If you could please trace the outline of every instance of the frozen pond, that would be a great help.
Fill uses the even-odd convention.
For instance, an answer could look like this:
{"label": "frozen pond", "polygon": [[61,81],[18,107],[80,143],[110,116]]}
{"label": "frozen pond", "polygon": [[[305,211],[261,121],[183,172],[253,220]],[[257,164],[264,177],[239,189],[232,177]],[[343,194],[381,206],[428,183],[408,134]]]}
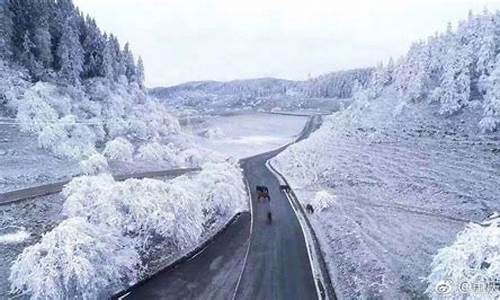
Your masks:
{"label": "frozen pond", "polygon": [[224,116],[210,116],[194,124],[189,124],[184,126],[184,130],[195,135],[196,142],[201,146],[218,152],[231,157],[239,159],[251,156],[278,148],[291,142],[299,135],[309,118],[304,116],[283,115],[263,113],[250,113],[248,114],[243,114]]}

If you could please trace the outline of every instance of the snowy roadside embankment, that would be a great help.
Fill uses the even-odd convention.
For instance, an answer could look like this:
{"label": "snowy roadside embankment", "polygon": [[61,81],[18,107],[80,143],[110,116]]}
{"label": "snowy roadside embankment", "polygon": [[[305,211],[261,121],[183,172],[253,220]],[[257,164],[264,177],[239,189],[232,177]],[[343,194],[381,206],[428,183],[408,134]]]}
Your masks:
{"label": "snowy roadside embankment", "polygon": [[350,108],[325,119],[324,125],[307,140],[293,145],[273,160],[273,164],[289,181],[303,205],[312,203],[316,211],[310,217],[326,257],[336,290],[341,298],[374,297],[398,298],[402,295],[421,298],[428,286],[422,279],[431,272],[431,263],[439,248],[452,244],[457,233],[463,230],[469,221],[480,222],[496,211],[500,211],[498,178],[500,174],[497,149],[500,149],[500,142],[491,135],[472,135],[469,124],[433,116],[431,108],[422,103],[398,107],[398,95],[388,90],[381,98],[371,101],[366,98],[357,99]]}
{"label": "snowy roadside embankment", "polygon": [[65,187],[63,193],[66,198],[63,208],[64,220],[52,230],[44,235],[39,243],[25,249],[12,266],[10,279],[13,291],[25,293],[36,299],[46,298],[57,299],[69,297],[100,297],[108,295],[135,282],[148,273],[149,269],[159,267],[150,265],[150,250],[161,248],[161,255],[165,257],[174,256],[186,249],[195,247],[202,237],[217,229],[234,215],[239,212],[247,210],[247,197],[240,169],[234,162],[206,163],[199,174],[186,175],[167,181],[148,179],[140,180],[132,179],[121,182],[115,182],[110,175],[104,174],[80,177],[73,180]]}
{"label": "snowy roadside embankment", "polygon": [[[428,296],[435,298],[450,296],[455,299],[499,299],[498,281],[500,277],[499,244],[500,229],[498,222],[487,219],[500,210],[500,158],[500,54],[498,50],[500,15],[485,10],[481,15],[471,14],[454,29],[450,24],[447,31],[414,43],[406,55],[395,64],[391,59],[386,66],[378,65],[367,88],[356,94],[350,107],[326,120],[323,126],[307,140],[292,146],[275,159],[274,164],[289,180],[303,203],[318,202],[322,206],[311,217],[326,256],[338,295],[342,298],[420,298]],[[462,283],[466,290],[456,293]],[[470,290],[479,286],[484,291]],[[325,191],[333,197],[324,197]],[[488,291],[484,292],[485,285],[489,284]]]}

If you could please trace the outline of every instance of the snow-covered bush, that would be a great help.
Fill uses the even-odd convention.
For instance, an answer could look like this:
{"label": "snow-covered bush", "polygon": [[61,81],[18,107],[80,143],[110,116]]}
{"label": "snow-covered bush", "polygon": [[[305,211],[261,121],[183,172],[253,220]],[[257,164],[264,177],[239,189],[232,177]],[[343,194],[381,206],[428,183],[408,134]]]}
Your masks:
{"label": "snow-covered bush", "polygon": [[214,127],[216,128],[210,128],[206,130],[203,132],[203,136],[209,139],[215,139],[224,137],[224,132],[218,127]]}
{"label": "snow-covered bush", "polygon": [[137,151],[136,158],[141,160],[148,161],[156,161],[169,162],[174,165],[177,158],[177,152],[173,145],[169,144],[170,145],[164,145],[157,142],[154,142],[146,144],[140,146]]}
{"label": "snow-covered bush", "polygon": [[205,160],[206,162],[206,156],[205,159],[201,152],[202,150],[194,148],[190,148],[179,152],[178,154],[177,161],[177,165],[183,167],[199,167]]}
{"label": "snow-covered bush", "polygon": [[122,182],[117,182],[109,175],[99,175],[101,176],[81,177],[75,179],[65,187],[63,193],[67,198],[63,211],[66,216],[71,217],[81,216],[87,219],[93,224],[99,225],[106,224],[115,230],[120,231],[122,235],[133,238],[138,249],[143,249],[151,236],[156,235],[171,239],[180,247],[184,247],[196,242],[201,232],[202,219],[200,201],[190,190],[187,186],[181,188],[177,185],[157,180],[147,179],[142,180],[132,179]]}
{"label": "snow-covered bush", "polygon": [[[432,271],[426,279],[428,283],[428,287],[426,291],[432,298],[439,298],[445,296],[451,299],[496,299],[500,298],[500,291],[498,288],[500,277],[500,218],[497,214],[483,224],[469,224],[463,231],[458,234],[455,242],[449,246],[441,249],[434,258],[431,265]],[[447,284],[445,293],[439,288],[444,284]]]}
{"label": "snow-covered bush", "polygon": [[482,118],[479,124],[479,126],[481,129],[483,133],[492,132],[496,130],[497,129],[497,125],[500,124],[500,121],[498,117],[488,116],[486,116]]}
{"label": "snow-covered bush", "polygon": [[87,159],[80,162],[80,166],[81,172],[85,175],[95,175],[109,171],[109,167],[108,163],[106,159],[103,155],[97,153],[93,155],[92,155]]}
{"label": "snow-covered bush", "polygon": [[95,152],[95,143],[97,138],[93,131],[86,125],[77,123],[75,115],[68,115],[51,124],[46,124],[41,130],[38,137],[38,143],[40,148],[49,150],[59,157],[66,157],[78,159],[88,156]]}
{"label": "snow-covered bush", "polygon": [[7,62],[0,58],[0,105],[6,105],[5,107],[9,109],[9,114],[16,114],[16,106],[14,103],[17,98],[19,98],[30,85],[30,83],[25,79],[29,76],[26,75],[24,70],[15,69],[10,66]]}
{"label": "snow-covered bush", "polygon": [[71,298],[88,299],[109,296],[112,291],[127,285],[138,278],[140,261],[137,251],[129,244],[129,240],[106,227],[97,226],[88,222],[83,218],[78,217],[65,220],[54,229],[43,236],[40,242],[23,250],[14,263],[11,268],[10,280],[13,293],[29,294],[32,299],[66,299]]}
{"label": "snow-covered bush", "polygon": [[131,161],[133,157],[134,149],[133,145],[126,139],[121,137],[119,137],[107,143],[103,152],[103,155],[108,158],[114,160],[127,161]]}
{"label": "snow-covered bush", "polygon": [[[203,165],[202,170],[194,179],[193,184],[198,192],[203,203],[203,207],[206,213],[206,218],[210,219],[215,216],[230,216],[241,211],[247,210],[247,205],[245,188],[243,182],[243,176],[237,162],[225,161],[216,163],[211,162]],[[175,180],[181,181],[182,177]]]}
{"label": "snow-covered bush", "polygon": [[311,204],[315,210],[321,211],[330,207],[335,204],[336,200],[336,197],[329,192],[325,190],[317,191],[311,203]]}
{"label": "snow-covered bush", "polygon": [[52,107],[46,101],[49,96],[42,90],[48,85],[40,83],[25,91],[23,96],[19,99],[12,100],[17,109],[17,113],[16,120],[20,125],[21,130],[28,132],[38,132],[40,131],[49,124],[53,124],[57,122],[59,118],[59,113]]}

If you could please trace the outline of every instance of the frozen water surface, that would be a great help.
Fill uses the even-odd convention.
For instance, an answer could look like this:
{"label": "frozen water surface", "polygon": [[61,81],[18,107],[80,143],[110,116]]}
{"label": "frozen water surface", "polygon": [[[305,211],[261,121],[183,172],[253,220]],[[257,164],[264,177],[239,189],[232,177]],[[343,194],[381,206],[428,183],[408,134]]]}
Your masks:
{"label": "frozen water surface", "polygon": [[192,132],[197,135],[196,142],[204,147],[234,158],[240,159],[275,149],[293,141],[300,133],[306,123],[308,118],[303,116],[283,115],[263,113],[249,113],[247,114],[238,114],[226,116],[208,116],[203,120],[191,125],[189,124],[184,126],[185,131]]}

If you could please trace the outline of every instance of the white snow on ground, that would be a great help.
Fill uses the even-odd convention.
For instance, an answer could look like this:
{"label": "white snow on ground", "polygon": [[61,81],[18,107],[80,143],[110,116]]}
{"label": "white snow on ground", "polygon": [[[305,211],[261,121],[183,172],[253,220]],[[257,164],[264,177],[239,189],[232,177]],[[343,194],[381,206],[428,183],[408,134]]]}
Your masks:
{"label": "white snow on ground", "polygon": [[249,113],[247,114],[238,114],[226,116],[208,116],[206,120],[195,124],[189,124],[183,127],[184,130],[198,135],[194,141],[205,148],[210,149],[229,157],[239,159],[251,156],[278,148],[293,141],[300,133],[309,118],[302,116],[278,115],[274,114],[258,113]]}
{"label": "white snow on ground", "polygon": [[447,118],[434,114],[437,108],[425,103],[409,104],[398,107],[398,95],[389,89],[377,100],[358,99],[350,108],[326,119],[323,126],[308,139],[292,146],[273,160],[273,165],[287,177],[304,205],[317,200],[317,192],[326,191],[335,197],[323,210],[317,210],[310,218],[320,240],[338,294],[345,299],[383,297],[389,299],[423,297],[427,286],[423,279],[430,273],[433,257],[440,248],[450,245],[470,221],[480,222],[500,208],[498,197],[500,193],[500,141],[496,135],[478,135],[477,115],[471,112]]}
{"label": "white snow on ground", "polygon": [[21,132],[16,125],[11,124],[14,119],[0,118],[0,192],[4,192],[21,188],[38,185],[49,182],[62,181],[79,173],[78,161],[74,160],[62,159],[56,157],[45,150],[39,148],[36,137],[30,134]]}
{"label": "white snow on ground", "polygon": [[29,232],[28,232],[24,230],[21,230],[10,233],[0,234],[0,244],[12,244],[19,243],[24,241],[30,236]]}

